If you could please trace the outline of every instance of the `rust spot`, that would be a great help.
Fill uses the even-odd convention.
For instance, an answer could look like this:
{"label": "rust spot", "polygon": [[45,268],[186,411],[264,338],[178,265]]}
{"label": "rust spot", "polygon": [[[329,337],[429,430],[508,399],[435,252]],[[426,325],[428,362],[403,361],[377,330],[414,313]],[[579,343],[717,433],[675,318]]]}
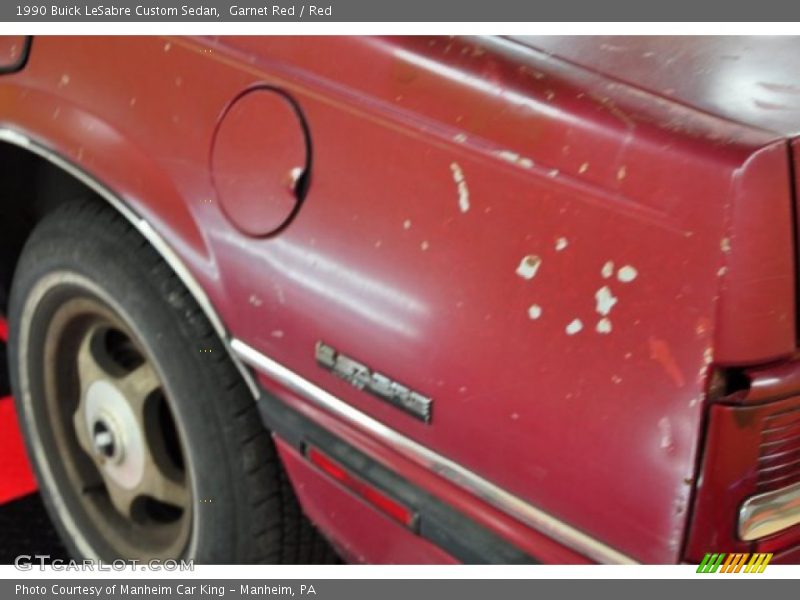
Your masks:
{"label": "rust spot", "polygon": [[685,379],[672,354],[669,346],[666,341],[652,337],[649,340],[650,358],[658,362],[664,370],[673,380],[677,387],[683,387],[685,384]]}

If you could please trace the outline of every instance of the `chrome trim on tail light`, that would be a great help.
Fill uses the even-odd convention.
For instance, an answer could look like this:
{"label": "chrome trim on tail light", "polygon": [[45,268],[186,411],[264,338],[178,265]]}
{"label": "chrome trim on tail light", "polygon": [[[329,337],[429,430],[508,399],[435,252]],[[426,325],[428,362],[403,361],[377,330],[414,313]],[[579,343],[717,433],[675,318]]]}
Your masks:
{"label": "chrome trim on tail light", "polygon": [[777,533],[800,523],[800,482],[785,488],[749,497],[742,505],[739,514],[738,534],[743,541],[751,541]]}

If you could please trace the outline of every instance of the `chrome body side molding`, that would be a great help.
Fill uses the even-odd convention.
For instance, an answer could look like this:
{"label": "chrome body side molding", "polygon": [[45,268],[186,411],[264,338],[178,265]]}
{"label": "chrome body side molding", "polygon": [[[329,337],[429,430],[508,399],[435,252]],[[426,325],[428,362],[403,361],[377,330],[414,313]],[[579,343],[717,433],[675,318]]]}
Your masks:
{"label": "chrome body side molding", "polygon": [[535,530],[597,562],[617,564],[636,564],[635,560],[593,538],[520,499],[460,465],[444,457],[363,413],[279,363],[262,354],[238,339],[232,339],[231,349],[241,360],[272,380],[280,384],[306,400],[324,409],[369,434],[398,453],[433,472]]}

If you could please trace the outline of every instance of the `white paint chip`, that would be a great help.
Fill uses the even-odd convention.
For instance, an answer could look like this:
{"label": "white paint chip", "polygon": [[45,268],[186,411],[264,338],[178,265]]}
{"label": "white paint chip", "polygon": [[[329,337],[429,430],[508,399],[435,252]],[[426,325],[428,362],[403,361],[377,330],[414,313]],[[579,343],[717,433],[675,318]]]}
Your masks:
{"label": "white paint chip", "polygon": [[531,280],[536,274],[542,262],[538,256],[534,255],[526,255],[521,261],[516,270],[516,274],[525,279]]}
{"label": "white paint chip", "polygon": [[559,237],[556,241],[555,246],[555,250],[557,251],[561,251],[568,247],[568,240],[564,237]]}
{"label": "white paint chip", "polygon": [[567,335],[575,335],[583,329],[583,324],[581,320],[576,318],[567,325],[565,329]]}
{"label": "white paint chip", "polygon": [[412,224],[411,220],[410,219],[406,219],[403,223],[403,227],[405,230],[409,230],[411,228]]}
{"label": "white paint chip", "polygon": [[623,165],[618,169],[617,174],[617,180],[621,181],[625,179],[627,174],[627,170],[626,166]]}
{"label": "white paint chip", "polygon": [[612,324],[609,319],[604,317],[597,322],[596,329],[597,333],[602,334],[607,334],[611,333],[612,329]]}
{"label": "white paint chip", "polygon": [[281,330],[275,330],[271,332],[272,337],[278,338],[279,339],[284,337],[284,332]]}
{"label": "white paint chip", "polygon": [[528,309],[528,315],[530,319],[535,320],[539,319],[542,314],[542,308],[536,304],[532,304]]}
{"label": "white paint chip", "polygon": [[614,271],[614,261],[607,261],[603,266],[601,270],[601,274],[603,278],[608,279],[613,275]]}
{"label": "white paint chip", "polygon": [[660,434],[660,448],[665,449],[671,448],[674,444],[671,423],[668,418],[664,417],[658,421],[658,427]]}
{"label": "white paint chip", "polygon": [[587,172],[590,166],[588,162],[585,162],[580,165],[579,170],[579,174],[583,174]]}
{"label": "white paint chip", "polygon": [[723,253],[729,253],[731,250],[731,242],[730,238],[726,237],[722,238],[720,243],[720,247]]}
{"label": "white paint chip", "polygon": [[596,310],[601,316],[607,316],[618,300],[612,293],[608,286],[604,286],[595,292]]}
{"label": "white paint chip", "polygon": [[459,210],[463,213],[467,213],[470,208],[470,199],[469,190],[462,170],[458,163],[454,162],[450,166],[454,181],[457,187]]}
{"label": "white paint chip", "polygon": [[462,133],[458,133],[460,134],[457,134],[453,137],[454,141],[455,141],[459,143],[465,143],[468,139],[466,135]]}
{"label": "white paint chip", "polygon": [[617,278],[620,282],[627,283],[631,282],[637,278],[638,274],[637,269],[630,265],[625,265],[618,270],[617,274]]}
{"label": "white paint chip", "polygon": [[532,159],[522,156],[515,152],[508,150],[495,151],[495,155],[508,162],[526,169],[532,169],[535,163]]}
{"label": "white paint chip", "polygon": [[422,251],[427,251],[429,247],[429,242],[427,241],[423,241],[420,246]]}
{"label": "white paint chip", "polygon": [[526,169],[530,169],[534,166],[534,162],[530,159],[525,157],[521,157],[517,162],[518,165]]}

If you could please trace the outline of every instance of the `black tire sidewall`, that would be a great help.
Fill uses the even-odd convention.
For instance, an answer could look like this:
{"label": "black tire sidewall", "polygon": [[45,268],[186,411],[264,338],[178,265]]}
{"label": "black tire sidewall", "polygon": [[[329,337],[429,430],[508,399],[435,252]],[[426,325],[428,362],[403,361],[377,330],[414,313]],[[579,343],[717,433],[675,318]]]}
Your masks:
{"label": "black tire sidewall", "polygon": [[[81,230],[60,226],[52,219],[47,227],[37,230],[27,244],[15,275],[10,302],[10,325],[9,351],[13,389],[18,396],[25,394],[20,385],[22,370],[28,369],[27,378],[37,377],[30,369],[36,364],[25,357],[44,351],[43,327],[31,327],[26,349],[19,347],[21,318],[24,311],[36,311],[39,307],[29,305],[31,292],[43,279],[54,273],[71,273],[90,281],[102,291],[101,300],[110,305],[136,332],[162,377],[190,467],[193,486],[193,524],[186,557],[202,563],[232,562],[237,555],[236,538],[242,527],[242,499],[236,495],[236,449],[229,444],[229,425],[219,404],[226,402],[225,394],[208,365],[208,354],[226,351],[217,338],[199,339],[191,322],[190,303],[176,291],[171,272],[153,273],[167,268],[159,259],[142,260],[154,254],[151,249],[124,243],[123,228],[110,226],[106,229],[90,226]],[[39,482],[48,482],[43,472],[57,457],[41,456],[35,422],[25,416],[26,407],[44,402],[41,398],[23,396],[19,402],[21,423]],[[45,483],[42,490],[46,504],[74,556],[82,554],[58,507],[64,505],[51,497],[55,493],[72,493],[52,489]]]}

